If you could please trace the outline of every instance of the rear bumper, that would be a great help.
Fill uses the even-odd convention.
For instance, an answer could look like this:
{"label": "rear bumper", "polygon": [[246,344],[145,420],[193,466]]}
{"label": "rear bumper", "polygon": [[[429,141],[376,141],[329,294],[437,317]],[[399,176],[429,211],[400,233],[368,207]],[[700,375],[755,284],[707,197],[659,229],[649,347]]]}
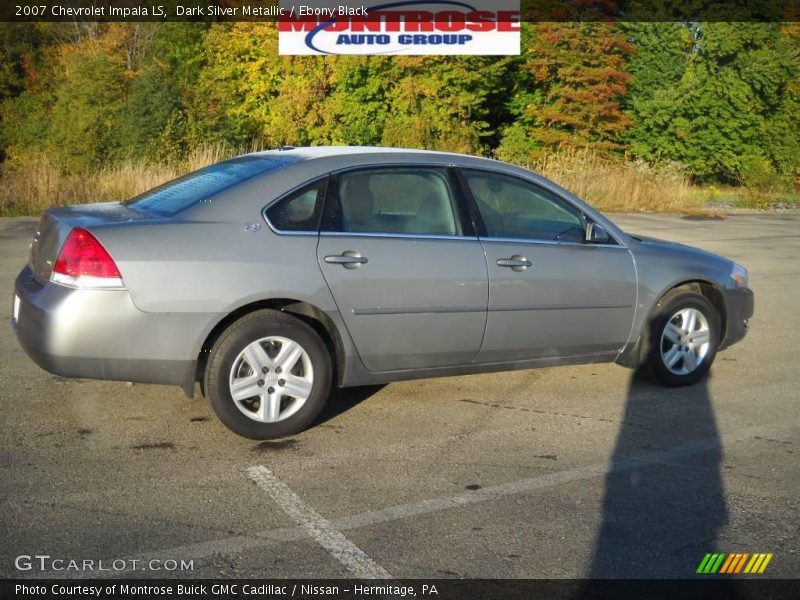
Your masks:
{"label": "rear bumper", "polygon": [[127,290],[79,290],[52,283],[40,284],[27,266],[18,276],[15,285],[18,307],[12,320],[12,326],[24,350],[35,363],[49,372],[68,377],[174,384],[193,388],[196,360],[192,353],[196,332],[202,331],[207,316],[144,313],[135,307]]}
{"label": "rear bumper", "polygon": [[725,348],[743,339],[747,333],[749,325],[749,321],[754,312],[754,294],[749,288],[732,288],[723,290],[726,312],[726,327],[725,336],[720,348]]}

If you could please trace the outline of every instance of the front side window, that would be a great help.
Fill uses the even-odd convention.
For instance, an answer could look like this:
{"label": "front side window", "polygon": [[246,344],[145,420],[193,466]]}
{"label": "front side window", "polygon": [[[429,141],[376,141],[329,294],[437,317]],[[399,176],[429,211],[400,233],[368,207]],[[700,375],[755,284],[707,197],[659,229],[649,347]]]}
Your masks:
{"label": "front side window", "polygon": [[355,171],[341,174],[338,178],[337,200],[326,230],[353,233],[413,234],[420,235],[461,235],[461,230],[457,216],[455,198],[447,171],[433,168],[387,168]]}
{"label": "front side window", "polygon": [[267,210],[267,218],[274,228],[279,231],[290,232],[318,232],[322,209],[323,199],[325,188],[325,181],[320,181],[303,188],[278,201]]}
{"label": "front side window", "polygon": [[528,239],[542,241],[563,241],[582,242],[584,235],[584,221],[578,212],[554,194],[536,185],[517,178],[487,171],[464,170],[463,175],[477,205],[486,228],[488,237],[501,238]]}

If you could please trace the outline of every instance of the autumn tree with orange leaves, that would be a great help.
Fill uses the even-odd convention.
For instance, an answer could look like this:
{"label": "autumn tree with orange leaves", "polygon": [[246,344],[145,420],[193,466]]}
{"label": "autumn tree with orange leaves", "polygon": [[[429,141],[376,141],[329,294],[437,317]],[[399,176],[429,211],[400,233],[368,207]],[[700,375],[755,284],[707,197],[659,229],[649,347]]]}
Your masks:
{"label": "autumn tree with orange leaves", "polygon": [[504,131],[504,138],[498,152],[501,158],[522,162],[534,160],[548,151],[590,146],[598,152],[607,153],[619,149],[622,135],[631,125],[631,119],[623,112],[621,100],[627,93],[630,76],[625,70],[626,59],[634,49],[612,23],[535,23],[526,37],[524,52],[529,58],[523,65],[524,73],[520,79],[516,102],[512,109],[518,118]]}

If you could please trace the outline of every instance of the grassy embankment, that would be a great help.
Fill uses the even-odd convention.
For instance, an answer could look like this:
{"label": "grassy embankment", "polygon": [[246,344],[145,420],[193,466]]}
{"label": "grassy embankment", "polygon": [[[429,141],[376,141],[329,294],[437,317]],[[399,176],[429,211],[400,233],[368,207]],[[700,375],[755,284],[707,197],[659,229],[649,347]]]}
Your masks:
{"label": "grassy embankment", "polygon": [[[800,194],[751,194],[736,188],[692,187],[685,172],[675,165],[652,166],[641,162],[607,161],[590,152],[578,151],[549,157],[527,166],[553,180],[604,211],[635,212],[639,211],[694,214],[710,214],[729,207],[766,208],[776,202],[800,206]],[[123,163],[83,173],[64,173],[54,162],[43,155],[15,166],[9,162],[0,166],[0,216],[37,215],[50,206],[125,199],[185,173],[236,154],[233,150],[220,146],[208,146],[199,149],[180,165],[163,165],[145,161]]]}

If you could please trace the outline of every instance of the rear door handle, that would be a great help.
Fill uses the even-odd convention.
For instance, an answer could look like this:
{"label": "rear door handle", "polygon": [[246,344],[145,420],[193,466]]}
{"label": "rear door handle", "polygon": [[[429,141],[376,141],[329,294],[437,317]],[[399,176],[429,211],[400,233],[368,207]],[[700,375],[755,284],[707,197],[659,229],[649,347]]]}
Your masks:
{"label": "rear door handle", "polygon": [[346,251],[339,255],[329,255],[324,257],[325,262],[331,264],[337,264],[349,269],[355,269],[368,262],[367,258],[362,256],[358,251]]}
{"label": "rear door handle", "polygon": [[532,266],[532,262],[522,255],[514,255],[509,258],[499,259],[495,262],[498,266],[510,268],[515,271],[523,271]]}

